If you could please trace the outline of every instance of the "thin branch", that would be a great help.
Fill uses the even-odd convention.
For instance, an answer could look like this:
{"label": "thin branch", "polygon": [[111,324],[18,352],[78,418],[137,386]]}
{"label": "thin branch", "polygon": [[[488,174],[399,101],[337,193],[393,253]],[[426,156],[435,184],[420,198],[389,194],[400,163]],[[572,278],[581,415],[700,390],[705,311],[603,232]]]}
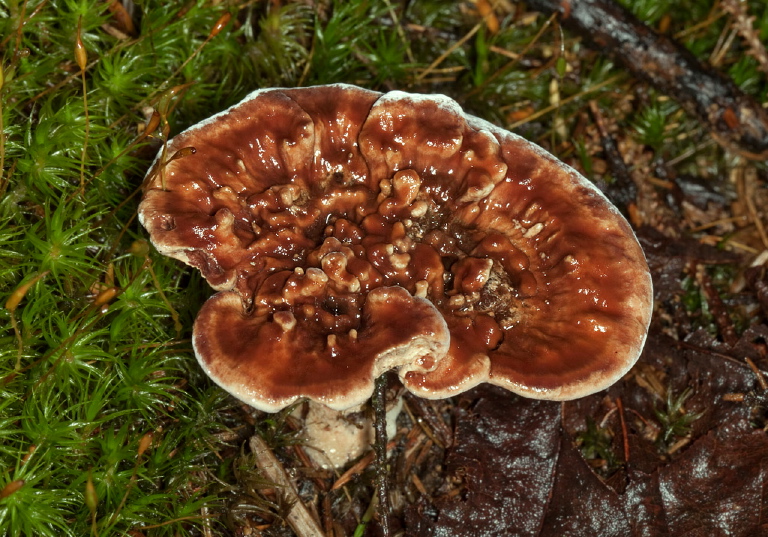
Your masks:
{"label": "thin branch", "polygon": [[387,442],[386,417],[386,402],[387,374],[382,374],[376,379],[372,402],[375,417],[374,422],[375,436],[374,449],[376,456],[376,486],[379,504],[379,520],[382,537],[391,537],[390,518],[391,505],[389,499],[389,490],[387,464]]}

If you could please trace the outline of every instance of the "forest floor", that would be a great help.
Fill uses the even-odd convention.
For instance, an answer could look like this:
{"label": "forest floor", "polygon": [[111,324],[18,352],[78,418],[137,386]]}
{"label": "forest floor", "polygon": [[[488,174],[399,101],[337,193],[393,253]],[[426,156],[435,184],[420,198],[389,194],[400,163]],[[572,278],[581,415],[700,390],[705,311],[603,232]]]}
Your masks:
{"label": "forest floor", "polygon": [[[636,366],[609,390],[565,403],[529,400],[486,385],[450,399],[429,402],[408,394],[389,448],[393,535],[433,536],[566,535],[768,535],[768,120],[768,7],[763,1],[699,0],[625,2],[646,26],[623,26],[580,15],[610,3],[594,0],[510,2],[280,1],[121,2],[101,0],[5,0],[0,6],[0,314],[0,534],[11,536],[296,536],[285,517],[292,504],[258,469],[248,439],[257,434],[277,457],[327,537],[380,535],[370,456],[342,472],[317,468],[300,442],[300,421],[287,412],[269,415],[246,407],[211,383],[200,370],[191,348],[192,321],[211,290],[196,271],[155,252],[135,216],[144,176],[162,143],[188,126],[235,103],[254,89],[347,82],[373,89],[448,94],[470,112],[541,145],[595,182],[628,218],[646,254],[654,282],[654,312],[645,348]],[[674,57],[668,38],[691,52]],[[643,39],[611,40],[615,29]]]}

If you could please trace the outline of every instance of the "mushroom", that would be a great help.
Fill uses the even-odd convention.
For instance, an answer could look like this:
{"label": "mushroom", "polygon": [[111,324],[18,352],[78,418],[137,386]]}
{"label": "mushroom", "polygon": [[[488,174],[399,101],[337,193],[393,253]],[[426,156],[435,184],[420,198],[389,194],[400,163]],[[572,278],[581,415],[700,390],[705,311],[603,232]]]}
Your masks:
{"label": "mushroom", "polygon": [[[651,281],[644,255],[627,221],[590,182],[534,144],[466,113],[449,97],[391,92],[384,95],[344,84],[304,88],[258,90],[231,108],[184,131],[169,142],[147,175],[139,216],[157,250],[198,268],[217,293],[204,304],[193,327],[193,347],[198,360],[210,377],[237,398],[261,410],[274,413],[302,397],[339,411],[356,407],[371,396],[375,377],[396,369],[405,388],[422,397],[443,399],[486,381],[527,397],[557,400],[574,399],[604,389],[623,376],[641,355],[652,307]],[[167,158],[191,146],[181,158]]]}

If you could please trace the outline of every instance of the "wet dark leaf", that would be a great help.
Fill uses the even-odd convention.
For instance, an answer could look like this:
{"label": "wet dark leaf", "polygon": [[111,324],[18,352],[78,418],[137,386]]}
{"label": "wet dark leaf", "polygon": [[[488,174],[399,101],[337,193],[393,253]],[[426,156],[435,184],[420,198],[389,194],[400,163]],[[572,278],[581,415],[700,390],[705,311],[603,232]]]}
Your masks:
{"label": "wet dark leaf", "polygon": [[[406,512],[406,535],[433,537],[464,537],[509,535],[532,536],[707,536],[712,535],[753,536],[768,535],[766,497],[768,493],[768,435],[753,426],[748,405],[722,399],[725,393],[744,392],[757,388],[753,372],[737,359],[711,350],[717,341],[710,335],[699,330],[682,345],[658,332],[652,333],[640,363],[633,372],[606,392],[563,404],[522,399],[494,387],[481,387],[461,396],[457,406],[455,444],[445,459],[449,478],[445,490],[431,501],[424,497]],[[578,432],[587,429],[587,419],[606,432],[619,467],[604,476],[595,471],[597,461],[585,459],[576,439]],[[654,414],[670,413],[654,425],[661,431],[667,419],[686,418],[683,430],[673,430],[671,443],[649,437]],[[647,389],[654,374],[663,379],[671,397],[666,402]],[[738,345],[746,349],[750,342],[764,337],[765,326],[746,331]],[[626,440],[623,435],[615,402],[623,400]]]}
{"label": "wet dark leaf", "polygon": [[[409,535],[428,537],[470,535],[480,537],[489,537],[507,534],[534,534],[541,525],[547,507],[560,445],[559,403],[527,400],[495,387],[481,387],[462,396],[458,410],[455,447],[447,458],[448,473],[458,482],[459,493],[436,499],[433,506],[420,505],[420,513],[411,512]],[[426,521],[429,510],[437,514],[436,520]],[[464,408],[471,401],[473,406]]]}
{"label": "wet dark leaf", "polygon": [[619,537],[628,535],[630,530],[628,519],[619,496],[598,477],[588,466],[567,435],[561,435],[560,454],[557,467],[557,474],[551,494],[552,498],[547,511],[539,536],[561,536],[594,535]]}
{"label": "wet dark leaf", "polygon": [[727,425],[704,436],[688,449],[682,457],[673,464],[659,471],[659,489],[670,535],[732,535],[755,536],[768,534],[766,517],[765,492],[768,485],[768,438],[762,431],[753,431],[741,424]]}

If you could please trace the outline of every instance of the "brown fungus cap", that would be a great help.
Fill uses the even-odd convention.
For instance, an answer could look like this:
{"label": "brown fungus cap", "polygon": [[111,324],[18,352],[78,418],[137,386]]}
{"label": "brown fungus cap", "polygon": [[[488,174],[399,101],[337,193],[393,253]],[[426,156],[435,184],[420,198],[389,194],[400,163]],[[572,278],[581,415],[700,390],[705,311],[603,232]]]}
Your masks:
{"label": "brown fungus cap", "polygon": [[[198,268],[218,293],[205,304],[194,326],[193,341],[196,355],[206,372],[225,389],[257,408],[273,412],[304,396],[340,410],[360,403],[371,395],[375,376],[395,368],[407,389],[424,397],[441,399],[487,381],[528,397],[561,400],[584,396],[610,386],[635,363],[643,346],[651,313],[652,293],[647,263],[628,223],[591,183],[538,147],[488,123],[468,115],[450,98],[393,92],[383,95],[346,84],[297,89],[256,91],[239,104],[175,136],[149,173],[138,215],[158,250]],[[197,149],[177,159],[169,158],[185,146]]]}

